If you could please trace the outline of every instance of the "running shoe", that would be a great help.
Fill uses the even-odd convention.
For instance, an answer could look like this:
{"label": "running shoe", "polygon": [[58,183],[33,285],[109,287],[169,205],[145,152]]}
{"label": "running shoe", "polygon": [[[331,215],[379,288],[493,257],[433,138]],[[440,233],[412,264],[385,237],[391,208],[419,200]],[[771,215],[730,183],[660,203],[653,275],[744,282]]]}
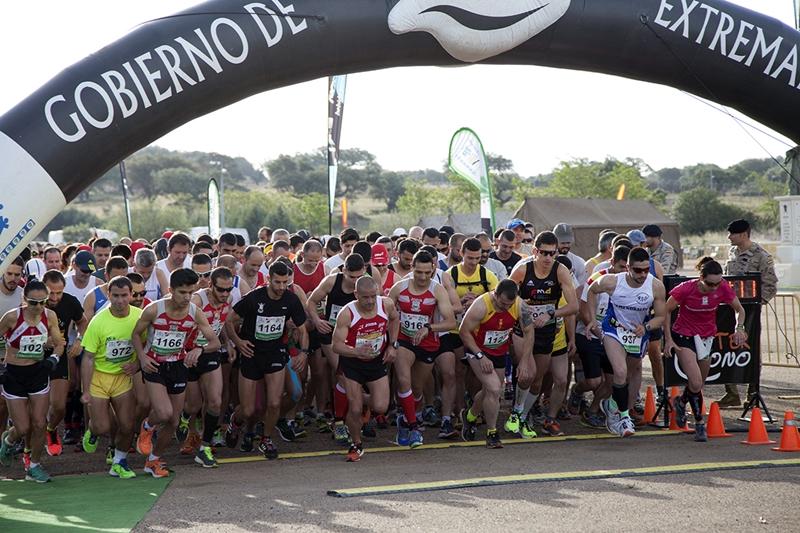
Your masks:
{"label": "running shoe", "polygon": [[316,424],[318,433],[331,433],[331,427],[328,419],[324,414],[319,414],[316,418]]}
{"label": "running shoe", "polygon": [[30,451],[23,451],[22,458],[23,468],[24,466],[24,471],[26,472],[30,469],[31,461],[31,455]]}
{"label": "running shoe", "polygon": [[386,416],[384,415],[376,415],[375,420],[377,428],[378,429],[388,429],[388,421]]}
{"label": "running shoe", "polygon": [[443,419],[438,437],[438,438],[443,439],[450,439],[454,437],[457,433],[452,423],[451,419]]}
{"label": "running shoe", "polygon": [[49,456],[57,456],[61,454],[63,450],[62,440],[56,428],[51,431],[46,431],[46,450]]}
{"label": "running shoe", "polygon": [[263,437],[259,445],[259,451],[263,454],[265,458],[269,460],[273,460],[278,458],[278,451],[271,438],[267,437]]}
{"label": "running shoe", "polygon": [[600,402],[600,406],[601,410],[605,416],[605,424],[608,431],[612,434],[618,435],[617,426],[621,418],[618,410],[612,410],[610,404],[610,399],[606,398]]}
{"label": "running shoe", "polygon": [[573,415],[578,415],[581,411],[581,407],[584,400],[582,395],[576,391],[576,387],[574,384],[570,392],[567,404],[568,411]]}
{"label": "running shoe", "polygon": [[25,481],[35,481],[38,483],[45,483],[50,481],[51,479],[50,475],[43,468],[40,463],[39,465],[33,466],[28,469],[25,476]]}
{"label": "running shoe", "polygon": [[349,433],[347,427],[343,421],[336,421],[334,424],[333,433],[333,437],[336,443],[342,445],[348,445],[350,441]]}
{"label": "running shoe", "polygon": [[294,433],[295,438],[302,438],[307,436],[307,433],[300,423],[299,424],[296,419],[294,420],[290,420],[288,423]]}
{"label": "running shoe", "polygon": [[115,477],[122,479],[130,479],[136,477],[135,473],[129,466],[126,459],[122,458],[118,463],[113,463],[108,473],[110,476]]}
{"label": "running shoe", "polygon": [[13,444],[7,443],[7,437],[10,431],[11,430],[6,430],[0,437],[0,465],[5,466],[10,466],[12,461],[13,449]]}
{"label": "running shoe", "polygon": [[175,431],[175,438],[178,443],[183,443],[187,438],[189,431],[189,424],[190,420],[189,418],[185,418],[183,413],[181,413],[178,426]]}
{"label": "running shoe", "polygon": [[194,459],[195,463],[199,464],[205,468],[214,468],[218,466],[218,464],[213,454],[212,448],[207,446],[201,446],[195,455]]}
{"label": "running shoe", "polygon": [[363,437],[372,439],[377,437],[377,433],[375,428],[376,424],[374,419],[372,419],[362,426],[361,433]]}
{"label": "running shoe", "polygon": [[535,430],[530,426],[528,421],[525,420],[520,427],[519,435],[524,439],[532,439],[538,436]]}
{"label": "running shoe", "polygon": [[619,427],[619,433],[621,437],[629,437],[635,435],[635,426],[630,416],[624,416],[620,418]]}
{"label": "running shoe", "polygon": [[195,455],[201,444],[201,439],[199,434],[192,431],[188,435],[186,439],[182,444],[180,451],[181,455]]}
{"label": "running shoe", "polygon": [[425,426],[432,427],[436,427],[440,426],[441,422],[441,418],[436,411],[433,406],[426,406],[423,411],[422,416],[422,421]]}
{"label": "running shoe", "polygon": [[486,444],[487,448],[494,449],[499,449],[503,447],[498,431],[496,429],[494,430],[487,431],[486,440]]}
{"label": "running shoe", "polygon": [[110,466],[113,464],[114,460],[115,450],[114,446],[108,446],[106,452],[106,457],[105,455],[106,463],[106,464]]}
{"label": "running shoe", "polygon": [[136,443],[136,450],[140,455],[148,456],[152,453],[153,445],[154,428],[145,429],[144,421],[140,428],[139,436]]}
{"label": "running shoe", "polygon": [[346,457],[347,462],[359,462],[364,453],[361,443],[357,444],[353,443],[350,447]]}
{"label": "running shoe", "polygon": [[232,420],[231,420],[225,432],[225,443],[227,447],[232,449],[236,447],[239,437],[240,430],[239,429]]}
{"label": "running shoe", "polygon": [[705,423],[696,423],[695,427],[695,431],[694,440],[698,442],[706,442],[708,439],[706,427]]}
{"label": "running shoe", "polygon": [[248,453],[254,451],[254,441],[256,434],[252,432],[246,432],[242,438],[242,441],[239,449],[242,452]]}
{"label": "running shoe", "polygon": [[571,420],[572,417],[569,411],[566,407],[562,406],[559,410],[557,415],[557,419],[560,420]]}
{"label": "running shoe", "polygon": [[150,474],[155,478],[161,478],[168,477],[170,473],[167,467],[165,462],[159,458],[151,461],[149,460],[146,461],[144,467],[144,472]]}
{"label": "running shoe", "polygon": [[542,424],[542,429],[544,434],[546,435],[555,437],[564,435],[563,431],[561,430],[560,425],[557,420],[548,417]]}
{"label": "running shoe", "polygon": [[644,407],[645,409],[644,401],[641,396],[642,395],[637,395],[637,398],[634,404],[634,406],[633,411],[639,415],[643,415],[644,413]]}
{"label": "running shoe", "polygon": [[277,429],[280,436],[284,441],[288,442],[292,442],[296,440],[295,434],[291,426],[290,426],[285,418],[280,418],[274,428]]}
{"label": "running shoe", "polygon": [[515,411],[512,411],[509,416],[504,425],[504,430],[509,433],[514,434],[518,434],[520,431],[520,420],[521,414]]}
{"label": "running shoe", "polygon": [[546,420],[546,415],[539,403],[537,401],[532,407],[529,414],[531,421],[536,425],[540,425]]}
{"label": "running shoe", "polygon": [[397,430],[396,441],[399,446],[409,446],[411,442],[411,429],[405,422],[404,417],[397,417]]}
{"label": "running shoe", "polygon": [[224,435],[221,428],[218,428],[213,435],[211,443],[212,447],[221,447],[226,445]]}
{"label": "running shoe", "polygon": [[462,424],[461,434],[463,441],[474,441],[476,437],[477,430],[477,426],[476,421],[471,422],[467,419],[468,409],[462,409],[460,416]]}
{"label": "running shoe", "polygon": [[687,421],[687,416],[686,407],[687,403],[681,396],[677,396],[673,402],[673,406],[675,413],[675,419],[676,423],[679,428],[685,428]]}
{"label": "running shoe", "polygon": [[409,447],[412,449],[419,447],[423,445],[423,437],[421,433],[418,428],[415,428],[410,431],[409,438]]}
{"label": "running shoe", "polygon": [[65,429],[64,436],[62,442],[63,445],[76,445],[82,436],[78,428],[70,427]]}
{"label": "running shoe", "polygon": [[90,429],[87,429],[84,434],[82,441],[82,446],[84,451],[88,453],[94,453],[97,449],[99,438],[98,436],[92,434]]}
{"label": "running shoe", "polygon": [[605,420],[600,412],[594,413],[587,410],[582,413],[580,422],[583,426],[596,429],[605,428]]}

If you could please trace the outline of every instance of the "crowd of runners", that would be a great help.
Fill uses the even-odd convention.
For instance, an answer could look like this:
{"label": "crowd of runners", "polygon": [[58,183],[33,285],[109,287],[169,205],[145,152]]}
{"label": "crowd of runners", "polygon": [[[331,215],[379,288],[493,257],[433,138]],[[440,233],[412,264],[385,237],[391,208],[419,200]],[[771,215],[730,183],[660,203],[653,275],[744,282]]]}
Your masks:
{"label": "crowd of runners", "polygon": [[[144,472],[158,478],[170,475],[163,456],[172,445],[205,468],[217,467],[216,450],[225,447],[278,458],[277,441],[296,441],[312,431],[329,432],[336,443],[349,447],[347,461],[359,461],[365,440],[390,430],[397,445],[414,448],[436,439],[478,440],[481,425],[488,448],[502,448],[503,434],[527,439],[563,435],[561,421],[577,416],[582,424],[628,438],[642,422],[642,360],[648,356],[659,393],[663,391],[663,358],[678,357],[690,381],[674,405],[680,424],[693,411],[698,442],[706,439],[701,407],[718,304],[730,304],[736,312],[735,342],[745,341],[744,310],[722,275],[761,270],[766,300],[774,294],[774,272],[768,254],[750,239],[750,225],[741,219],[728,225],[732,257],[723,265],[709,257],[699,261],[697,276],[666,293],[662,277],[676,273],[678,256],[654,224],[620,234],[607,229],[598,235],[596,256],[584,259],[570,251],[575,235],[567,223],[536,233],[532,225],[515,218],[494,234],[463,235],[449,227],[397,229],[389,236],[347,228],[337,236],[312,237],[308,231],[261,228],[255,245],[230,232],[214,238],[167,232],[157,241],[95,238],[86,244],[28,249],[8,266],[0,286],[0,334],[3,346],[0,465],[24,468],[27,479],[45,483],[51,478],[42,465],[43,455],[60,456],[68,445],[93,454],[105,442],[110,475],[124,479],[136,477],[126,458],[134,451],[145,456]],[[735,387],[724,399],[729,406],[739,401]],[[502,397],[510,401],[510,412],[500,415]]]}

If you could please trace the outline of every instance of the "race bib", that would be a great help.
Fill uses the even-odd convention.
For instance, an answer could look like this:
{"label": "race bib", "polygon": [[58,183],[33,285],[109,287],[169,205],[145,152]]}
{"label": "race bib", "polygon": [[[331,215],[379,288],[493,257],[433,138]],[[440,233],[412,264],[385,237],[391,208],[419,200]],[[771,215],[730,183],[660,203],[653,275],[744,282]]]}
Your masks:
{"label": "race bib", "polygon": [[[223,323],[216,317],[213,322],[210,324],[215,333],[218,337],[221,333],[223,328]],[[198,331],[198,335],[195,341],[195,345],[198,347],[204,347],[208,345],[208,341],[202,333]]]}
{"label": "race bib", "polygon": [[47,341],[47,334],[42,334],[38,335],[26,335],[21,337],[20,346],[17,356],[22,359],[35,359],[39,360],[43,358],[45,345]]}
{"label": "race bib", "polygon": [[605,319],[607,308],[606,306],[600,306],[599,305],[596,313],[596,320],[601,323]]}
{"label": "race bib", "polygon": [[698,335],[693,336],[698,361],[706,360],[710,355],[713,343],[715,337],[701,337]]}
{"label": "race bib", "polygon": [[619,325],[616,330],[618,339],[619,339],[627,353],[638,356],[641,354],[641,349],[642,337],[637,335],[633,332]]}
{"label": "race bib", "polygon": [[183,350],[186,333],[182,331],[175,331],[155,330],[153,338],[151,342],[151,348],[157,355],[166,357],[170,356],[174,356],[178,354]]}
{"label": "race bib", "polygon": [[[532,305],[531,308],[534,320],[536,320],[540,316],[548,314],[555,311],[555,304],[543,304],[541,305]],[[556,321],[554,319],[550,319],[544,324],[546,325],[552,324]]]}
{"label": "race bib", "polygon": [[256,320],[255,335],[255,339],[261,341],[273,341],[282,337],[284,329],[285,320],[285,316],[258,316]]}
{"label": "race bib", "polygon": [[384,335],[381,331],[357,336],[356,339],[356,349],[366,346],[370,349],[370,355],[375,358],[381,355],[384,342]]}
{"label": "race bib", "polygon": [[497,348],[507,343],[509,339],[512,330],[494,330],[486,331],[484,337],[484,347],[489,348]]}
{"label": "race bib", "polygon": [[133,354],[134,350],[133,346],[130,340],[113,340],[109,339],[106,343],[106,352],[105,356],[107,361],[112,363],[125,362],[129,360]]}
{"label": "race bib", "polygon": [[328,321],[331,326],[335,326],[338,315],[341,310],[342,310],[343,306],[335,305],[337,304],[332,304],[330,314]]}
{"label": "race bib", "polygon": [[426,324],[429,323],[429,317],[425,315],[414,314],[410,313],[405,313],[401,311],[400,314],[400,329],[403,334],[408,337],[414,337],[419,330]]}

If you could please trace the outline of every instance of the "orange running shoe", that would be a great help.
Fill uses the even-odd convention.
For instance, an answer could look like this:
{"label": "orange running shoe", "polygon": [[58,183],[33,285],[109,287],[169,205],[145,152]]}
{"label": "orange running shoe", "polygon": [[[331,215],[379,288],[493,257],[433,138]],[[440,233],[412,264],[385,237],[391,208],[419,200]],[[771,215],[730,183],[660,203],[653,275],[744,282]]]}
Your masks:
{"label": "orange running shoe", "polygon": [[347,462],[355,462],[359,461],[361,457],[364,453],[362,445],[360,444],[352,444],[346,456]]}
{"label": "orange running shoe", "polygon": [[170,473],[166,466],[166,463],[160,459],[156,459],[152,461],[145,461],[144,472],[152,475],[153,477],[158,478],[168,477]]}
{"label": "orange running shoe", "polygon": [[195,455],[197,452],[201,443],[201,439],[199,434],[192,431],[188,435],[181,448],[180,453],[183,455]]}
{"label": "orange running shoe", "polygon": [[148,456],[152,453],[153,447],[153,440],[154,428],[148,429],[150,430],[145,429],[145,422],[143,421],[140,430],[138,438],[136,442],[136,450],[140,455]]}
{"label": "orange running shoe", "polygon": [[49,430],[45,432],[46,438],[46,449],[47,453],[51,456],[57,456],[61,454],[63,449],[61,436],[59,434],[57,428],[51,431]]}

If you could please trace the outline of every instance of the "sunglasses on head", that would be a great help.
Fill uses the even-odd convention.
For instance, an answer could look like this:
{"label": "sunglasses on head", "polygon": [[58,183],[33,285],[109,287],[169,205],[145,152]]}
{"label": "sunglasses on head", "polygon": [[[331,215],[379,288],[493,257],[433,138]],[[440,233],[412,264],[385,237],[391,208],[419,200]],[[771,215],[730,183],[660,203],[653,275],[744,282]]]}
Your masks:
{"label": "sunglasses on head", "polygon": [[649,267],[639,268],[633,267],[629,267],[628,269],[633,272],[639,274],[648,273],[650,269]]}
{"label": "sunglasses on head", "polygon": [[145,291],[137,292],[132,292],[132,296],[137,297],[145,297],[147,293],[146,289]]}
{"label": "sunglasses on head", "polygon": [[558,250],[538,250],[537,248],[538,253],[544,256],[553,257],[554,257],[558,254]]}
{"label": "sunglasses on head", "polygon": [[43,305],[47,302],[47,298],[40,300],[34,299],[30,299],[26,298],[26,301],[28,305],[32,306]]}
{"label": "sunglasses on head", "polygon": [[221,292],[228,293],[232,292],[234,288],[235,287],[226,288],[222,288],[218,286],[214,285],[214,289]]}
{"label": "sunglasses on head", "polygon": [[211,275],[211,271],[202,273],[198,272],[195,271],[195,274],[199,276],[201,278],[209,278]]}

